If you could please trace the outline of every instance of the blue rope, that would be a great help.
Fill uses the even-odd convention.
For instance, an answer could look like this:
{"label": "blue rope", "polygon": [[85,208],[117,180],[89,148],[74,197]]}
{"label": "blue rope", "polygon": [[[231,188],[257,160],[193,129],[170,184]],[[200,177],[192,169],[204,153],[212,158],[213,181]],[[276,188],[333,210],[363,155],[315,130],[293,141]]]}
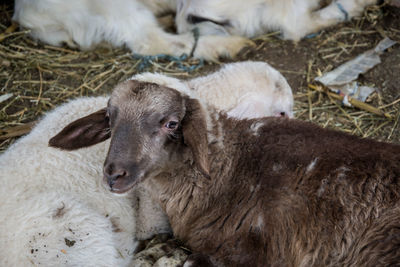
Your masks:
{"label": "blue rope", "polygon": [[[182,54],[180,57],[163,54],[160,54],[152,56],[148,55],[133,54],[133,58],[138,60],[142,60],[138,66],[138,71],[142,71],[146,68],[147,68],[155,61],[163,60],[175,62],[177,63],[177,67],[182,70],[186,72],[191,72],[203,66],[205,64],[204,63],[203,59],[200,59],[199,64],[190,66],[190,67],[185,66],[182,62],[188,59],[189,56],[186,54]],[[192,31],[194,38],[194,44],[190,53],[190,57],[192,57],[195,50],[196,49],[199,37],[199,30],[196,26]]]}
{"label": "blue rope", "polygon": [[336,3],[336,4],[339,10],[343,13],[345,17],[345,21],[348,21],[349,17],[349,14],[348,13],[343,6],[343,5],[337,2]]}
{"label": "blue rope", "polygon": [[320,32],[316,32],[318,33],[313,33],[309,34],[304,37],[306,39],[311,39],[316,37],[320,35]]}

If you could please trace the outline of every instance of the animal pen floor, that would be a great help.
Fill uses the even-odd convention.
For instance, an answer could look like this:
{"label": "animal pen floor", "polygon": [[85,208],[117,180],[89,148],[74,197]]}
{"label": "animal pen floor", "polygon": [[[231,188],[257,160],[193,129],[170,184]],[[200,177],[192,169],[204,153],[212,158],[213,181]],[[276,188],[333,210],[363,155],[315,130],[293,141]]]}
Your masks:
{"label": "animal pen floor", "polygon": [[[308,86],[319,73],[324,73],[338,66],[365,51],[372,48],[386,36],[400,43],[400,9],[388,6],[372,6],[365,10],[363,17],[344,23],[323,31],[316,37],[303,40],[296,44],[292,42],[279,39],[275,32],[255,39],[256,47],[243,50],[235,61],[250,60],[266,61],[276,68],[286,77],[294,92],[295,102],[295,118],[314,122],[325,127],[337,129],[357,135],[396,143],[400,143],[400,45],[396,44],[382,55],[382,63],[359,77],[358,81],[364,84],[373,86],[379,89],[379,93],[374,93],[368,98],[367,103],[391,114],[392,120],[355,108],[345,107],[322,92],[312,90]],[[182,71],[177,63],[163,60],[152,61],[142,70],[142,60],[134,59],[127,49],[112,49],[103,47],[96,50],[83,52],[65,47],[51,47],[28,38],[26,30],[3,34],[4,39],[0,41],[0,95],[11,94],[8,99],[0,102],[0,150],[4,150],[17,139],[12,136],[24,131],[46,111],[69,99],[81,96],[107,95],[116,84],[141,71],[156,71],[182,78],[194,77],[208,73],[218,68],[218,63],[209,63],[189,73]],[[0,32],[4,32],[10,26],[13,10],[12,1],[0,5]],[[196,60],[190,59],[183,62],[186,67],[200,63]],[[224,59],[223,63],[232,61]]]}

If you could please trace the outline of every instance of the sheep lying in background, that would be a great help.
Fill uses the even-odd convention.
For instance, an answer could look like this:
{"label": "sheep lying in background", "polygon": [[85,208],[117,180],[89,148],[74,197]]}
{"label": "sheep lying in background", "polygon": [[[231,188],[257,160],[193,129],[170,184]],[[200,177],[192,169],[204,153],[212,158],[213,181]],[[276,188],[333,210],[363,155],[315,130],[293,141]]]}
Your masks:
{"label": "sheep lying in background", "polygon": [[[244,3],[239,0],[204,0],[200,1],[184,0],[170,0],[166,1],[150,0],[117,0],[113,1],[99,0],[74,0],[70,1],[54,0],[16,0],[13,20],[18,22],[21,26],[30,30],[30,34],[35,38],[52,45],[58,46],[64,43],[71,47],[77,47],[84,50],[90,49],[103,42],[108,42],[114,46],[119,47],[125,45],[134,53],[153,55],[158,54],[167,54],[179,56],[185,53],[200,58],[213,61],[221,56],[228,57],[234,57],[244,46],[251,45],[250,41],[244,38],[259,35],[271,30],[282,30],[284,38],[298,40],[308,34],[350,18],[359,15],[367,5],[375,4],[378,0],[333,0],[331,4],[319,10],[320,0],[286,0],[282,1],[266,0],[251,0]],[[156,16],[170,12],[177,12],[176,23],[179,34],[177,35],[165,32],[157,22]],[[196,44],[196,36],[190,31],[198,27],[201,36]]]}
{"label": "sheep lying in background", "polygon": [[235,35],[249,37],[254,37],[275,30],[279,30],[283,33],[283,38],[297,41],[308,34],[316,32],[320,30],[356,16],[360,15],[366,6],[375,4],[378,0],[332,0],[330,4],[325,7],[321,8],[319,0],[251,0],[244,2],[240,0],[178,0],[176,22],[178,32],[186,32],[196,27],[199,28],[201,35],[221,35],[226,36]]}
{"label": "sheep lying in background", "polygon": [[259,119],[241,120],[233,119],[183,92],[152,83],[131,80],[118,85],[113,92],[107,107],[68,126],[59,134],[50,140],[50,145],[61,148],[78,147],[102,142],[105,138],[94,134],[90,136],[81,133],[88,130],[101,133],[110,131],[111,141],[104,167],[103,183],[114,193],[124,193],[141,184],[146,186],[153,198],[157,199],[168,216],[174,234],[198,254],[190,255],[184,266],[394,266],[400,263],[400,146],[356,137],[344,133],[326,129],[306,122],[269,117]]}
{"label": "sheep lying in background", "polygon": [[177,35],[165,32],[158,24],[154,14],[175,10],[176,6],[175,1],[165,1],[161,3],[157,0],[146,1],[132,0],[72,0],[68,1],[58,0],[16,0],[13,20],[18,22],[21,26],[30,30],[30,35],[46,43],[57,46],[64,43],[71,47],[77,47],[84,50],[90,49],[102,42],[108,42],[114,46],[119,47],[124,45],[129,48],[132,52],[146,55],[165,54],[180,56],[184,53],[208,60],[216,60],[220,56],[233,57],[244,47],[252,43],[243,37],[233,36],[226,38],[219,36],[210,36],[200,37],[197,44],[193,32],[188,32]]}
{"label": "sheep lying in background", "polygon": [[132,79],[143,81],[154,82],[158,84],[178,89],[189,94],[193,94],[187,90],[189,89],[193,90],[197,96],[215,106],[219,110],[227,111],[228,116],[239,118],[255,118],[267,116],[285,116],[291,118],[293,117],[293,99],[292,90],[283,76],[268,64],[264,62],[258,62],[246,61],[244,62],[232,63],[224,65],[219,70],[208,75],[196,78],[183,82],[177,79],[158,74],[149,73],[145,73],[133,76]]}
{"label": "sheep lying in background", "polygon": [[[116,198],[101,185],[102,170],[101,166],[105,159],[108,142],[76,151],[69,152],[47,147],[48,140],[63,128],[67,124],[107,105],[107,97],[76,99],[50,112],[33,130],[30,134],[22,138],[0,156],[0,180],[2,184],[0,190],[0,266],[26,266],[31,264],[49,266],[126,266],[130,264],[137,244],[135,238],[146,239],[157,233],[170,231],[169,223],[163,211],[149,196],[147,191],[139,187],[132,193]],[[161,75],[146,74],[148,79],[160,84],[173,82],[175,87],[194,93],[184,82]],[[198,84],[195,89],[200,91],[206,89],[210,92],[222,89],[229,93],[235,94],[236,87],[230,92],[225,88],[221,88],[218,76],[211,76],[215,86],[204,80],[206,88]],[[254,81],[249,80],[248,93],[253,91],[259,93],[264,89],[266,94],[271,93],[271,97],[275,97],[274,90],[268,88],[271,78],[266,75],[263,89],[252,87]],[[110,132],[93,132],[88,128],[81,133],[94,134],[98,137],[106,137]],[[203,94],[204,100],[212,100],[215,94]],[[261,67],[258,63],[240,63],[232,66],[238,66],[254,64]],[[292,104],[292,100],[281,108],[286,111]],[[269,66],[265,64],[264,74],[269,74]],[[233,71],[231,79],[235,79],[236,75]],[[227,77],[223,75],[221,79],[225,80]],[[239,88],[245,92],[246,88]]]}
{"label": "sheep lying in background", "polygon": [[[265,62],[252,62],[248,61],[224,65],[219,71],[191,80],[186,83],[191,89],[195,90],[197,95],[202,99],[207,99],[207,103],[211,104],[219,110],[227,111],[228,116],[239,118],[255,118],[267,116],[285,116],[291,118],[293,117],[293,98],[292,91],[286,80],[280,73]],[[219,88],[219,90],[212,89],[215,87]],[[252,87],[252,91],[247,89]]]}

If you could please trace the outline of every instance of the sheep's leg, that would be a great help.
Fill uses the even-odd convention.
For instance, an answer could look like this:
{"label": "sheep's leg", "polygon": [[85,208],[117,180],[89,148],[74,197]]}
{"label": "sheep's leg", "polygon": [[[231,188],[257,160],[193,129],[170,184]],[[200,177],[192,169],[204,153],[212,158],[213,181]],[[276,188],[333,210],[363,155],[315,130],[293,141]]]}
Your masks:
{"label": "sheep's leg", "polygon": [[337,0],[336,3],[337,5],[341,5],[344,10],[348,13],[348,18],[350,19],[353,17],[361,15],[366,6],[372,5],[377,3],[377,0]]}
{"label": "sheep's leg", "polygon": [[211,35],[207,36],[200,36],[198,42],[197,47],[194,51],[194,57],[198,58],[202,58],[206,60],[213,61],[217,61],[219,57],[233,58],[245,47],[250,46],[254,46],[254,43],[249,39],[238,36],[224,36]]}
{"label": "sheep's leg", "polygon": [[185,53],[189,55],[195,42],[193,34],[190,32],[184,34],[176,35],[165,32],[157,25],[153,25],[152,27],[148,27],[146,31],[145,36],[140,40],[136,38],[127,42],[128,47],[135,53],[147,55],[166,54],[175,56],[179,56]]}
{"label": "sheep's leg", "polygon": [[[120,36],[119,40],[124,40],[124,43],[135,53],[147,55],[166,54],[176,56],[180,56],[184,54],[190,55],[193,51],[193,57],[201,58],[212,61],[216,61],[220,56],[225,57],[233,57],[244,47],[252,43],[247,39],[242,37],[232,36],[223,37],[219,36],[201,36],[198,38],[191,32],[186,32],[178,34],[173,34],[165,32],[157,23],[155,16],[147,9],[142,9],[139,17],[130,17],[130,20],[123,23],[115,23],[122,26],[114,29],[118,31],[116,35]],[[108,39],[113,40],[113,38]]]}
{"label": "sheep's leg", "polygon": [[[176,35],[165,32],[157,26],[149,30],[144,40],[127,43],[133,52],[146,55],[167,54],[177,56],[184,54],[190,55],[193,49],[193,56],[197,58],[202,58],[211,61],[217,61],[219,57],[235,57],[240,50],[246,46],[252,45],[251,41],[245,38],[237,36],[201,36],[199,37],[196,45],[195,46],[196,39],[193,33],[191,32]],[[129,44],[133,44],[130,47]]]}
{"label": "sheep's leg", "polygon": [[378,0],[334,0],[331,4],[324,8],[320,10],[313,13],[312,16],[317,20],[317,24],[321,24],[328,23],[328,25],[330,21],[335,22],[339,22],[345,20],[351,19],[352,17],[359,16],[365,8],[365,7],[376,3]]}
{"label": "sheep's leg", "polygon": [[309,34],[317,32],[322,29],[329,27],[338,23],[352,18],[352,17],[360,15],[366,6],[376,3],[376,0],[335,0],[329,5],[324,8],[314,12],[311,12],[307,14],[303,14],[302,19],[299,19],[296,27],[288,29],[284,29],[284,37],[288,39],[298,40],[303,37]]}
{"label": "sheep's leg", "polygon": [[69,46],[69,47],[76,48],[77,46],[70,35],[65,31],[63,30],[58,30],[46,28],[42,29],[32,29],[31,31],[31,35],[35,38],[54,46],[60,46],[65,43],[65,44]]}

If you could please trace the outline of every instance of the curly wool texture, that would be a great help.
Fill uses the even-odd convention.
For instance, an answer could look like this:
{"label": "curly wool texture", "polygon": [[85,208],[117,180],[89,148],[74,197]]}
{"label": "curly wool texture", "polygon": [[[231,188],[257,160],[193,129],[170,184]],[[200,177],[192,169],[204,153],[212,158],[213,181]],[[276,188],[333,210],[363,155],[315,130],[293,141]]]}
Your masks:
{"label": "curly wool texture", "polygon": [[[102,168],[101,163],[106,155],[108,142],[84,149],[68,152],[48,147],[48,140],[65,126],[68,122],[104,107],[107,101],[105,97],[96,98],[81,98],[64,105],[51,112],[35,127],[31,133],[21,139],[0,156],[1,181],[0,208],[0,261],[2,266],[26,266],[32,264],[67,266],[110,266],[123,265],[129,260],[135,245],[132,235],[135,231],[134,214],[130,197],[117,198],[101,186]],[[72,247],[66,240],[75,241]],[[120,252],[125,258],[121,257]]]}

